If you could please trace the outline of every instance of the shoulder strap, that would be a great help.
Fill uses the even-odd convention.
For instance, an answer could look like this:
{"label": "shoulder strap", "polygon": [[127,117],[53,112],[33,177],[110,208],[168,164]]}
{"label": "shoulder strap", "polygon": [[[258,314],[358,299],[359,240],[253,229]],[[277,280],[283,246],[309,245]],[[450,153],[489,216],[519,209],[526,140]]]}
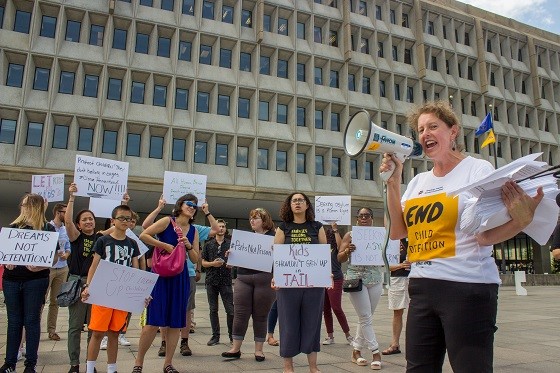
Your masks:
{"label": "shoulder strap", "polygon": [[175,231],[179,238],[181,238],[183,235],[182,229],[176,224],[175,219],[174,219],[171,217],[169,217]]}

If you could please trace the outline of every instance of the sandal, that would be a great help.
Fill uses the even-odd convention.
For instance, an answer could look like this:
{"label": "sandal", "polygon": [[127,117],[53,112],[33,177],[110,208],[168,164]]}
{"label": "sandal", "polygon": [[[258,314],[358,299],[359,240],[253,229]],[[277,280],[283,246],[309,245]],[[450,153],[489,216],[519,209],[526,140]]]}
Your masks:
{"label": "sandal", "polygon": [[[359,366],[366,366],[367,364],[367,360],[362,357],[361,356],[359,351],[355,350],[354,349],[352,353],[352,357],[351,361]],[[357,354],[355,353],[358,352]]]}
{"label": "sandal", "polygon": [[[374,357],[372,357],[372,361],[370,364],[370,368],[373,370],[381,370],[381,363],[380,356],[381,356],[379,351],[378,349],[374,351],[372,351],[372,353]],[[379,358],[377,359],[376,360],[375,355],[379,355]]]}
{"label": "sandal", "polygon": [[132,372],[133,373],[142,373],[143,367],[141,366],[134,366]]}
{"label": "sandal", "polygon": [[392,346],[392,345],[388,348],[382,351],[383,356],[384,355],[388,355],[399,354],[401,353],[400,346]]}
{"label": "sandal", "polygon": [[163,369],[163,373],[179,373],[178,369],[177,371],[171,364],[169,365],[168,365]]}
{"label": "sandal", "polygon": [[275,339],[273,338],[275,337],[269,337],[267,343],[271,346],[279,346],[279,341]]}

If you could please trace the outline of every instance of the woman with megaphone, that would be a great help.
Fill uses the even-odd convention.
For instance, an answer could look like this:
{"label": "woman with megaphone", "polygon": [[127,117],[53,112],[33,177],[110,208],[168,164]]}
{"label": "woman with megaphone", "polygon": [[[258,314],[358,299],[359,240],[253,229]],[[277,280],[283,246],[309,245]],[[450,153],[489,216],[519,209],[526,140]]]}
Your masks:
{"label": "woman with megaphone", "polygon": [[409,183],[401,199],[402,161],[390,154],[384,154],[380,172],[394,171],[387,181],[387,202],[391,225],[389,229],[391,239],[408,238],[408,259],[411,263],[409,286],[410,302],[406,330],[406,348],[407,372],[441,372],[446,352],[454,372],[493,372],[493,345],[496,323],[498,288],[500,280],[492,253],[492,245],[507,240],[520,232],[531,222],[537,206],[544,196],[541,188],[535,197],[530,197],[513,181],[506,182],[501,189],[502,198],[511,218],[507,223],[478,234],[466,234],[459,229],[460,218],[470,194],[462,193],[457,196],[447,196],[447,191],[480,180],[493,171],[491,163],[464,154],[458,144],[461,128],[457,117],[447,102],[426,102],[408,116],[409,125],[416,134],[425,154],[433,163],[433,169],[416,175]]}

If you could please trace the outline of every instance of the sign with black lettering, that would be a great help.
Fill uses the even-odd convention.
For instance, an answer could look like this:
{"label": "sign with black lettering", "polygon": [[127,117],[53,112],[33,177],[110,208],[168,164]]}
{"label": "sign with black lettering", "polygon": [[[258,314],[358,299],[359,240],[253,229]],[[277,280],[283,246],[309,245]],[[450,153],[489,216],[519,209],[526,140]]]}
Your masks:
{"label": "sign with black lettering", "polygon": [[274,276],[275,286],[282,288],[315,287],[332,287],[331,268],[331,260],[330,245],[326,244],[275,244],[273,249],[274,267]]}
{"label": "sign with black lettering", "polygon": [[315,214],[316,220],[326,223],[336,222],[337,224],[344,225],[351,225],[351,196],[315,196]]}
{"label": "sign with black lettering", "polygon": [[75,195],[96,198],[117,200],[121,200],[127,189],[128,172],[129,166],[128,162],[123,162],[106,159],[80,155],[76,155],[74,175],[74,183],[76,183],[78,191]]}
{"label": "sign with black lettering", "polygon": [[49,175],[32,175],[32,185],[31,192],[40,195],[49,202],[55,202],[64,201],[64,174],[53,174]]}
{"label": "sign with black lettering", "polygon": [[168,204],[173,204],[182,196],[188,193],[190,193],[196,196],[198,200],[198,205],[201,206],[205,202],[206,196],[207,175],[192,174],[168,171],[164,172],[163,194],[164,198]]}
{"label": "sign with black lettering", "polygon": [[267,272],[271,272],[273,263],[273,253],[272,248],[274,240],[274,236],[243,231],[233,229],[227,264],[231,266],[235,266]]}
{"label": "sign with black lettering", "polygon": [[[385,227],[355,226],[352,229],[352,243],[356,246],[356,250],[351,254],[350,263],[354,265],[371,265],[384,266],[383,253],[383,248],[385,243],[386,233]],[[397,240],[389,240],[386,252],[389,264],[398,264],[400,257],[400,242]]]}
{"label": "sign with black lettering", "polygon": [[29,230],[3,227],[0,232],[0,264],[31,265],[45,267],[51,267],[53,264],[59,233],[57,232]]}

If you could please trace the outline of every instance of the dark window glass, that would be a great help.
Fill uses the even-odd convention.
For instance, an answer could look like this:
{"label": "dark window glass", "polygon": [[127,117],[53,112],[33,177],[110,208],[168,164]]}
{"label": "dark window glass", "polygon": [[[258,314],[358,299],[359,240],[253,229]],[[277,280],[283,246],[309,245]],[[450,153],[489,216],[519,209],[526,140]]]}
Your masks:
{"label": "dark window glass", "polygon": [[200,47],[200,52],[199,61],[202,65],[203,64],[211,65],[212,61],[212,47],[210,46],[201,44]]}
{"label": "dark window glass", "polygon": [[348,77],[348,90],[352,91],[356,91],[355,79],[355,75],[353,74],[349,74]]}
{"label": "dark window glass", "polygon": [[49,80],[50,74],[50,69],[36,67],[34,80],[33,87],[34,90],[47,91],[48,91]]}
{"label": "dark window glass", "polygon": [[209,93],[200,91],[197,94],[197,112],[201,112],[208,113],[209,111]]}
{"label": "dark window glass", "polygon": [[371,92],[370,82],[370,78],[366,77],[363,77],[362,82],[362,93],[366,94],[370,94]]}
{"label": "dark window glass", "polygon": [[384,43],[382,42],[378,42],[378,57],[383,58],[384,58]]}
{"label": "dark window glass", "polygon": [[214,3],[211,1],[204,0],[203,2],[202,17],[208,19],[214,20]]}
{"label": "dark window glass", "polygon": [[375,9],[376,19],[378,20],[382,20],[382,11],[381,6],[377,5],[376,4]]}
{"label": "dark window glass", "polygon": [[7,86],[18,87],[22,87],[23,76],[24,70],[24,65],[10,63],[8,66],[8,70],[7,74],[6,83]]}
{"label": "dark window glass", "polygon": [[334,47],[338,47],[338,35],[337,31],[331,30],[330,29],[329,36],[329,45]]}
{"label": "dark window glass", "polygon": [[322,29],[319,27],[315,26],[314,29],[314,42],[318,43],[322,43]]}
{"label": "dark window glass", "polygon": [[401,99],[400,96],[400,84],[397,84],[397,82],[394,86],[394,92],[395,100],[399,100]]}
{"label": "dark window glass", "polygon": [[132,83],[131,92],[130,102],[135,103],[143,104],[144,102],[145,84],[146,83],[133,81]]}
{"label": "dark window glass", "polygon": [[288,35],[288,19],[278,17],[278,34],[284,35]]}
{"label": "dark window glass", "polygon": [[237,149],[237,154],[236,165],[239,167],[248,167],[248,151],[249,151],[248,147],[242,146],[238,146]]}
{"label": "dark window glass", "polygon": [[277,118],[276,122],[279,123],[287,124],[287,115],[288,107],[287,105],[278,103],[277,106]]}
{"label": "dark window glass", "polygon": [[42,138],[43,124],[41,123],[33,122],[29,122],[28,124],[28,128],[26,141],[26,145],[39,147],[41,146]]}
{"label": "dark window glass", "polygon": [[228,145],[226,144],[216,144],[215,164],[218,165],[228,165]]}
{"label": "dark window glass", "polygon": [[73,94],[75,76],[75,72],[61,71],[60,75],[59,88],[59,93],[69,94]]}
{"label": "dark window glass", "polygon": [[473,73],[473,68],[472,66],[468,66],[467,69],[468,74],[466,75],[468,75],[468,79],[470,80],[474,80]]}
{"label": "dark window glass", "polygon": [[172,154],[172,160],[177,161],[185,161],[186,139],[181,139],[175,138],[173,139]]}
{"label": "dark window glass", "polygon": [[14,31],[27,34],[29,33],[31,17],[31,13],[19,10],[16,10],[13,32]]}
{"label": "dark window glass", "polygon": [[75,42],[79,42],[80,36],[81,24],[82,23],[78,21],[68,20],[67,22],[65,40],[68,41]]}
{"label": "dark window glass", "polygon": [[104,28],[104,26],[103,26],[92,24],[90,28],[90,32],[89,43],[90,45],[103,46]]}
{"label": "dark window glass", "polygon": [[258,151],[257,156],[258,154],[257,161],[257,168],[260,169],[268,169],[268,149],[259,148]]}
{"label": "dark window glass", "polygon": [[56,29],[57,18],[49,16],[43,15],[41,25],[40,36],[42,36],[50,38],[54,38]]}
{"label": "dark window glass", "polygon": [[192,45],[192,43],[188,41],[180,41],[179,44],[178,55],[178,59],[180,60],[187,61],[191,61]]}
{"label": "dark window glass", "polygon": [[218,103],[217,114],[222,115],[229,116],[230,114],[230,96],[226,95],[218,95]]}
{"label": "dark window glass", "polygon": [[69,127],[65,125],[60,125],[54,124],[52,148],[62,149],[66,149],[68,144],[68,141]]}
{"label": "dark window glass", "polygon": [[207,143],[202,141],[196,141],[195,143],[195,147],[194,162],[197,163],[207,163]]}
{"label": "dark window glass", "polygon": [[135,52],[139,53],[148,54],[149,52],[149,35],[147,34],[137,33],[136,35],[136,39]]}
{"label": "dark window glass", "polygon": [[167,90],[167,86],[159,85],[154,85],[153,101],[153,105],[156,106],[166,107]]}
{"label": "dark window glass", "polygon": [[467,32],[465,32],[465,45],[470,46],[470,34]]}
{"label": "dark window glass", "polygon": [[109,78],[109,81],[107,95],[107,99],[120,101],[121,99],[122,87],[122,81],[121,79],[113,78]]}
{"label": "dark window glass", "polygon": [[491,72],[490,75],[490,83],[492,86],[496,86],[495,80],[495,76],[494,72]]}
{"label": "dark window glass", "polygon": [[305,153],[297,153],[297,173],[306,173],[306,158]]}
{"label": "dark window glass", "polygon": [[277,72],[277,76],[281,78],[288,78],[288,61],[286,60],[278,59],[278,65]]}
{"label": "dark window glass", "polygon": [[411,49],[406,48],[404,52],[404,62],[407,64],[411,64],[412,57],[412,53]]}
{"label": "dark window glass", "polygon": [[408,14],[403,13],[402,16],[402,27],[404,27],[409,28],[409,25]]}
{"label": "dark window glass", "polygon": [[365,179],[368,180],[373,180],[374,178],[373,162],[369,161],[367,161],[366,160],[364,169],[365,173]]}
{"label": "dark window glass", "polygon": [[133,156],[140,157],[141,134],[129,133],[127,135],[127,142],[126,155],[129,156]]}
{"label": "dark window glass", "polygon": [[271,30],[271,16],[267,14],[264,14],[263,17],[263,30],[267,32],[270,32]]}
{"label": "dark window glass", "polygon": [[297,25],[297,38],[300,39],[304,39],[306,38],[305,33],[305,24],[301,22],[298,22]]}
{"label": "dark window glass", "polygon": [[369,54],[369,40],[366,38],[361,38],[360,41],[360,52],[362,53]]}
{"label": "dark window glass", "polygon": [[330,81],[329,83],[330,87],[337,88],[339,88],[339,75],[338,71],[335,71],[331,70],[330,73]]}
{"label": "dark window glass", "polygon": [[220,61],[219,63],[220,67],[229,68],[231,68],[232,52],[230,49],[226,49],[222,48],[220,50]]}
{"label": "dark window glass", "polygon": [[287,151],[277,150],[276,155],[276,170],[279,171],[287,171]]}
{"label": "dark window glass", "polygon": [[323,111],[321,110],[315,110],[315,128],[319,129],[323,129],[324,128],[323,123]]}
{"label": "dark window glass", "polygon": [[412,103],[414,103],[414,88],[412,87],[407,87],[407,102]]}
{"label": "dark window glass", "polygon": [[0,143],[7,143],[11,144],[15,143],[15,134],[17,122],[14,120],[5,119],[1,119],[0,122]]}
{"label": "dark window glass", "polygon": [[386,81],[380,80],[379,83],[379,93],[380,97],[386,97],[385,82]]}
{"label": "dark window glass", "polygon": [[390,9],[390,21],[392,24],[396,24],[396,13],[394,9]]}
{"label": "dark window glass", "polygon": [[149,158],[162,159],[163,157],[163,147],[164,137],[158,136],[150,136],[150,141]]}
{"label": "dark window glass", "polygon": [[269,121],[269,102],[267,101],[259,101],[259,115],[258,119],[262,121]]}
{"label": "dark window glass", "polygon": [[359,1],[358,6],[358,13],[362,15],[367,16],[367,8],[366,1]]}
{"label": "dark window glass", "polygon": [[306,80],[305,69],[305,64],[303,63],[297,63],[297,80],[303,82],[307,81]]}
{"label": "dark window glass", "polygon": [[434,35],[434,22],[432,21],[428,21],[428,31],[427,29],[428,34],[433,35]]}
{"label": "dark window glass", "polygon": [[175,10],[174,9],[174,0],[162,0],[161,3],[161,9],[171,11]]}
{"label": "dark window glass", "polygon": [[115,49],[127,50],[126,49],[127,30],[115,28],[114,30],[113,37],[113,43],[112,47]]}
{"label": "dark window glass", "polygon": [[117,146],[117,137],[118,135],[117,131],[105,130],[104,129],[103,138],[102,153],[112,154],[116,154]]}
{"label": "dark window glass", "polygon": [[169,58],[170,56],[171,40],[172,39],[163,37],[159,37],[158,40],[158,46],[157,55],[162,57],[166,57]]}
{"label": "dark window glass", "polygon": [[341,177],[341,159],[338,157],[332,157],[331,166],[331,176],[336,177]]}
{"label": "dark window glass", "polygon": [[324,156],[322,155],[316,155],[315,158],[315,174],[318,175],[324,175]]}
{"label": "dark window glass", "polygon": [[153,0],[140,0],[139,3],[140,5],[152,7],[153,5]]}
{"label": "dark window glass", "polygon": [[340,131],[340,115],[339,113],[331,112],[331,130],[334,131]]}
{"label": "dark window glass", "polygon": [[93,75],[85,75],[84,79],[84,83],[83,96],[90,97],[97,97],[98,93],[98,90],[99,76]]}
{"label": "dark window glass", "polygon": [[93,136],[94,130],[90,128],[80,128],[79,130],[78,139],[78,143],[77,150],[80,151],[84,151],[91,152],[92,150],[93,140]]}
{"label": "dark window glass", "polygon": [[305,127],[306,125],[306,108],[304,107],[298,106],[296,111],[297,121],[297,126],[300,126]]}
{"label": "dark window glass", "polygon": [[269,75],[270,75],[270,57],[265,56],[261,56],[260,59],[260,74]]}
{"label": "dark window glass", "polygon": [[249,118],[250,116],[250,99],[239,97],[238,102],[238,117],[243,118]]}
{"label": "dark window glass", "polygon": [[233,24],[233,20],[234,14],[233,16],[234,9],[233,7],[222,5],[222,22]]}
{"label": "dark window glass", "polygon": [[0,28],[3,28],[3,21],[5,9],[4,6],[0,6]]}
{"label": "dark window glass", "polygon": [[358,179],[358,175],[357,168],[358,164],[356,159],[351,159],[350,162],[350,170],[351,178],[354,179]]}
{"label": "dark window glass", "polygon": [[323,83],[322,78],[322,68],[318,67],[315,67],[314,70],[314,80],[315,84],[320,85],[324,84]]}
{"label": "dark window glass", "polygon": [[252,28],[252,12],[249,10],[243,9],[242,12],[241,26],[243,27]]}
{"label": "dark window glass", "polygon": [[182,14],[190,15],[194,15],[194,10],[195,0],[183,0],[182,7]]}
{"label": "dark window glass", "polygon": [[434,71],[438,71],[437,62],[437,58],[436,56],[432,56],[431,59],[431,69]]}
{"label": "dark window glass", "polygon": [[398,51],[397,46],[392,46],[392,57],[394,61],[398,61]]}
{"label": "dark window glass", "polygon": [[444,39],[448,39],[447,38],[446,26],[444,24],[442,27],[442,31]]}
{"label": "dark window glass", "polygon": [[177,109],[188,110],[188,93],[189,93],[188,89],[178,88],[176,88],[175,107]]}
{"label": "dark window glass", "polygon": [[251,55],[250,53],[242,52],[240,54],[240,70],[250,72],[251,70]]}

